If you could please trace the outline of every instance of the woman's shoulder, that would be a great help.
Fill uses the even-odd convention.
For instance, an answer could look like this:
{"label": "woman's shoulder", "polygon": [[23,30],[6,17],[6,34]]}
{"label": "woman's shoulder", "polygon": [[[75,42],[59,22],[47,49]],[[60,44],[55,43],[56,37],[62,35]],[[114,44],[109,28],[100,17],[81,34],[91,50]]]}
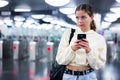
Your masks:
{"label": "woman's shoulder", "polygon": [[96,32],[95,35],[96,35],[98,39],[100,39],[104,40],[105,39],[104,36]]}
{"label": "woman's shoulder", "polygon": [[64,34],[70,34],[71,32],[71,28],[66,28],[64,32]]}

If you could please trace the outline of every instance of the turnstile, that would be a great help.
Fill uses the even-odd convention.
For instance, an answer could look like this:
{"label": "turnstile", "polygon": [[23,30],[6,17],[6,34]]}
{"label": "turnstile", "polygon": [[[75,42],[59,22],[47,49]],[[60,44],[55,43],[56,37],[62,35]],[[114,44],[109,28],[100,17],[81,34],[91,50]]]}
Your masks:
{"label": "turnstile", "polygon": [[7,40],[3,40],[3,59],[13,59],[13,40],[11,39],[5,39]]}
{"label": "turnstile", "polygon": [[19,52],[18,50],[19,54],[19,59],[22,59],[29,58],[29,53],[28,55],[29,51],[29,48],[28,50],[29,46],[29,41],[27,40],[21,40],[19,43]]}

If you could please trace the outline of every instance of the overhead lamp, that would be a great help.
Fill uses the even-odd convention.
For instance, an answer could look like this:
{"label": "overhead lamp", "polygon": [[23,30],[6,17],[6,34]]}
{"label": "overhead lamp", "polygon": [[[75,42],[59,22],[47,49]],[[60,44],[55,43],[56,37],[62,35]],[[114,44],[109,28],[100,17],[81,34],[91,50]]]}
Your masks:
{"label": "overhead lamp", "polygon": [[108,22],[113,22],[117,20],[117,18],[115,17],[105,17],[104,20]]}
{"label": "overhead lamp", "polygon": [[45,17],[45,15],[41,14],[34,14],[30,16],[33,17],[35,19],[41,19]]}
{"label": "overhead lamp", "polygon": [[3,19],[2,21],[0,18],[0,26],[3,25],[4,25]]}
{"label": "overhead lamp", "polygon": [[57,6],[55,7],[63,6],[69,3],[71,1],[69,0],[45,0],[46,3],[52,6]]}
{"label": "overhead lamp", "polygon": [[31,23],[35,23],[35,20],[33,18],[29,17],[26,19],[26,23],[33,24]]}
{"label": "overhead lamp", "polygon": [[22,4],[18,6],[15,6],[17,7],[13,10],[16,12],[30,12],[31,10],[30,6],[29,6],[26,4]]}
{"label": "overhead lamp", "polygon": [[49,15],[45,15],[47,16],[42,19],[42,20],[46,22],[51,22],[53,19],[54,21],[54,17]]}
{"label": "overhead lamp", "polygon": [[9,26],[13,25],[13,20],[9,17],[5,17],[7,18],[3,18],[5,19],[3,20],[5,24]]}
{"label": "overhead lamp", "polygon": [[17,27],[18,27],[22,26],[23,22],[21,21],[17,21],[13,24]]}
{"label": "overhead lamp", "polygon": [[16,21],[24,21],[26,19],[22,16],[15,16],[14,19]]}
{"label": "overhead lamp", "polygon": [[106,21],[113,22],[117,20],[120,16],[120,14],[108,13],[107,13],[104,19]]}
{"label": "overhead lamp", "polygon": [[111,24],[111,22],[104,22],[104,21],[101,23],[102,29],[108,28]]}
{"label": "overhead lamp", "polygon": [[120,0],[115,0],[119,3],[120,3]]}
{"label": "overhead lamp", "polygon": [[111,10],[109,11],[116,13],[120,13],[119,9],[120,11],[120,7],[113,7],[109,9]]}
{"label": "overhead lamp", "polygon": [[60,8],[59,11],[64,14],[74,14],[75,10],[75,8]]}
{"label": "overhead lamp", "polygon": [[0,0],[0,7],[4,7],[9,4],[9,2],[5,0]]}
{"label": "overhead lamp", "polygon": [[30,12],[32,10],[28,9],[15,9],[15,12]]}

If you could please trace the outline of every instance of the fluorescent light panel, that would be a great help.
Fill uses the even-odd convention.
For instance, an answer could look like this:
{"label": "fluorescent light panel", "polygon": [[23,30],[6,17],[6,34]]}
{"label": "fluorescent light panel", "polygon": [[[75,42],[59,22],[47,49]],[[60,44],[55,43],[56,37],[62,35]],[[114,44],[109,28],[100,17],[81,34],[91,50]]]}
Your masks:
{"label": "fluorescent light panel", "polygon": [[18,12],[30,12],[32,10],[28,9],[16,9],[13,11]]}
{"label": "fluorescent light panel", "polygon": [[119,3],[120,3],[120,0],[115,0]]}
{"label": "fluorescent light panel", "polygon": [[120,7],[113,7],[109,9],[111,10],[110,11],[115,13],[119,13],[120,15]]}
{"label": "fluorescent light panel", "polygon": [[71,1],[69,0],[45,0],[46,3],[53,6],[60,7],[58,6],[63,6],[69,3]]}
{"label": "fluorescent light panel", "polygon": [[0,7],[4,7],[8,5],[10,3],[8,1],[4,0],[0,0]]}
{"label": "fluorescent light panel", "polygon": [[75,8],[60,8],[59,11],[64,14],[74,14],[75,12]]}
{"label": "fluorescent light panel", "polygon": [[35,14],[31,15],[32,18],[37,19],[41,19],[45,17],[45,15],[41,14]]}
{"label": "fluorescent light panel", "polygon": [[15,6],[17,7],[13,10],[16,12],[30,12],[31,10],[30,6],[29,6],[26,4],[22,4],[18,6]]}

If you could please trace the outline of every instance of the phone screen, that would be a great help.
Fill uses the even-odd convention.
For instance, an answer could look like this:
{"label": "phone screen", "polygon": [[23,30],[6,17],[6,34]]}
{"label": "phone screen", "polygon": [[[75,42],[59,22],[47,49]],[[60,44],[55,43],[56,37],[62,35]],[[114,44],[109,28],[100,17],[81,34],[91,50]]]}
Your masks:
{"label": "phone screen", "polygon": [[77,39],[86,39],[86,34],[78,34],[77,37]]}

